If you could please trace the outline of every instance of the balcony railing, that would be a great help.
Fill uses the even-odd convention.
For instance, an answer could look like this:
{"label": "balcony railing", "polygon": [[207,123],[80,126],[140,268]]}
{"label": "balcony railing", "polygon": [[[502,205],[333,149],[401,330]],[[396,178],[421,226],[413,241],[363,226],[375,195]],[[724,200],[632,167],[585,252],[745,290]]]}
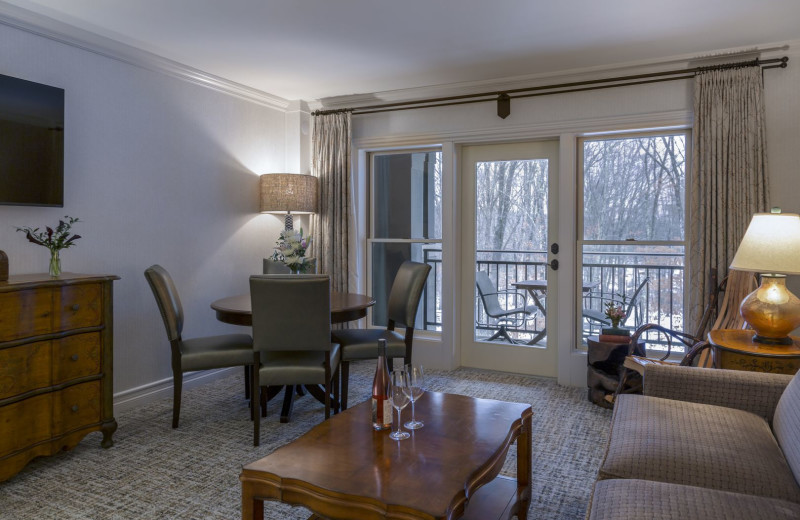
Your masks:
{"label": "balcony railing", "polygon": [[[643,280],[650,279],[638,297],[630,317],[623,324],[631,329],[645,323],[658,323],[669,328],[681,330],[683,326],[684,254],[653,252],[624,253],[609,251],[596,251],[585,254],[582,269],[584,283],[594,287],[586,294],[594,297],[584,299],[584,307],[603,311],[603,298],[612,298],[628,302]],[[547,278],[547,253],[543,251],[478,251],[477,270],[486,271],[499,290],[519,290],[531,302],[530,298],[524,290],[515,289],[514,283],[525,280],[539,280]],[[431,265],[432,269],[422,300],[421,310],[426,330],[441,330],[441,281],[442,265],[440,249],[425,249],[424,262]],[[489,337],[499,327],[486,314],[475,292],[476,306],[475,322],[478,337]],[[516,339],[528,341],[544,328],[544,317],[541,312],[511,333]],[[600,332],[584,318],[583,323],[584,335]],[[539,297],[547,310],[546,299]],[[501,297],[501,306],[506,304]]]}

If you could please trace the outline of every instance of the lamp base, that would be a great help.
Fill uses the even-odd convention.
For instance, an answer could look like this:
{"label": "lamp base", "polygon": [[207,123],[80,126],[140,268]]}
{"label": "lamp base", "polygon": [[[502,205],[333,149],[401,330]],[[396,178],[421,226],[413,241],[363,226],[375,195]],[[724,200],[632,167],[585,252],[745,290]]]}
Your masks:
{"label": "lamp base", "polygon": [[783,338],[771,338],[758,335],[760,334],[755,334],[752,338],[754,342],[763,344],[774,345],[792,345],[793,341],[791,337],[787,336]]}
{"label": "lamp base", "polygon": [[289,212],[287,212],[284,219],[285,225],[285,229],[288,230],[293,230],[293,215]]}
{"label": "lamp base", "polygon": [[760,287],[741,302],[740,311],[743,318],[755,332],[754,341],[763,344],[784,345],[793,344],[789,334],[800,325],[800,300],[786,288],[785,283],[786,279],[785,275],[775,274],[762,274]]}

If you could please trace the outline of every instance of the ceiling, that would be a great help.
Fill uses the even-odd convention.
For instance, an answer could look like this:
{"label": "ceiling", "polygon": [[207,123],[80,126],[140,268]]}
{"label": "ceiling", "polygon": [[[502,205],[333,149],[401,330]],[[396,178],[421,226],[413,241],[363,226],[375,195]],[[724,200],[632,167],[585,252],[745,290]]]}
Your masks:
{"label": "ceiling", "polygon": [[665,2],[622,0],[128,0],[4,0],[12,4],[224,78],[287,99],[313,100],[335,96],[514,77],[631,62],[656,61],[672,56],[708,54],[712,50],[748,47],[800,39],[800,0],[670,0]]}

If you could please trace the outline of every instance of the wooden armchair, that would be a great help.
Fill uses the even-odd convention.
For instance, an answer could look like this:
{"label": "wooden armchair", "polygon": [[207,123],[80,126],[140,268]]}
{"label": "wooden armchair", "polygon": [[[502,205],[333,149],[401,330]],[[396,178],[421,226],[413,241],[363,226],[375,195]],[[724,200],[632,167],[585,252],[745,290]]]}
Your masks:
{"label": "wooden armchair", "polygon": [[[622,374],[615,394],[636,392],[641,390],[641,379],[646,365],[657,364],[708,367],[714,367],[713,353],[706,338],[707,330],[743,328],[747,326],[739,312],[739,303],[757,287],[755,276],[751,273],[732,270],[719,284],[714,283],[704,312],[694,334],[669,329],[660,325],[651,323],[643,325],[632,334],[629,355],[624,359]],[[632,350],[641,336],[650,331],[655,331],[666,337],[666,351],[658,358],[643,357],[634,355]],[[679,360],[671,359],[673,345],[677,340],[685,347],[685,355]],[[638,374],[639,381],[633,385],[631,381],[631,373]],[[716,269],[712,268],[711,275],[712,281],[717,279]],[[708,325],[716,313],[716,318],[712,326],[708,329]]]}

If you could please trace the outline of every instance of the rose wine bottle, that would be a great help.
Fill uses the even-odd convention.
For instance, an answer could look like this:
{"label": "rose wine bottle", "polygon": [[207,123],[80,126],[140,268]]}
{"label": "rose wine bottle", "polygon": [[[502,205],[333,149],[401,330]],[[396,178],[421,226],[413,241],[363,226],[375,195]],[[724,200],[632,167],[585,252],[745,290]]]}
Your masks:
{"label": "rose wine bottle", "polygon": [[392,420],[392,407],[389,398],[389,391],[390,379],[387,360],[387,347],[385,339],[378,339],[379,355],[378,359],[372,387],[372,421],[374,430],[383,430],[391,428]]}

